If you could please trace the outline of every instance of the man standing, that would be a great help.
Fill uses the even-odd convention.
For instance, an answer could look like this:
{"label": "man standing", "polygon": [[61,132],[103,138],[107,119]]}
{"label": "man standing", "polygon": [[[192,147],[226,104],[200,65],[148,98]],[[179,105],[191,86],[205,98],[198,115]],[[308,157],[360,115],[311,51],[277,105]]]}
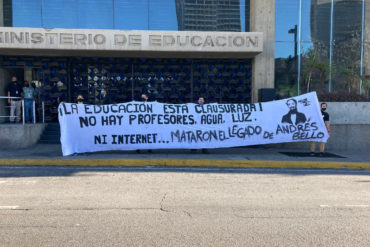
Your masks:
{"label": "man standing", "polygon": [[33,104],[34,100],[35,92],[34,88],[30,86],[28,81],[26,81],[25,80],[23,89],[24,103],[25,117],[25,121],[26,123],[30,121],[32,123],[34,120],[33,108]]}
{"label": "man standing", "polygon": [[[330,126],[329,115],[326,111],[327,107],[327,104],[325,103],[321,103],[321,112],[323,119],[324,122],[328,132],[328,133],[330,137]],[[320,142],[320,151],[319,156],[323,157],[324,155],[325,144],[324,142]],[[311,150],[310,156],[314,156],[315,154],[315,148],[316,142],[311,142],[310,152]]]}
{"label": "man standing", "polygon": [[[8,98],[8,102],[10,106],[10,122],[12,123],[16,122],[20,122],[21,118],[21,99],[19,98]],[[17,81],[17,77],[13,76],[10,83],[7,88],[8,96],[9,97],[21,97],[22,95],[22,88]]]}

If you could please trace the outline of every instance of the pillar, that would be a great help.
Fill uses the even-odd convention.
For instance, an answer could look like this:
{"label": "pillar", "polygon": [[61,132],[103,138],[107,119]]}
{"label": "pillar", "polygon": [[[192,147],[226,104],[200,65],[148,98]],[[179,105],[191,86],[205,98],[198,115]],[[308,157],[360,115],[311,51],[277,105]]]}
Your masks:
{"label": "pillar", "polygon": [[258,102],[258,90],[261,88],[274,88],[275,60],[275,0],[250,0],[250,32],[263,32],[263,52],[254,58],[252,64],[252,102]]}

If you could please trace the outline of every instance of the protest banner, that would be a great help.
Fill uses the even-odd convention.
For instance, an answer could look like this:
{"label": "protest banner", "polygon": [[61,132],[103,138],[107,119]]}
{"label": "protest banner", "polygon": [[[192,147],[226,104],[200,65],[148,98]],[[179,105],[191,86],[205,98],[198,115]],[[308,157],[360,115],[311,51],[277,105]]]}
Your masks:
{"label": "protest banner", "polygon": [[61,139],[63,156],[78,153],[112,150],[163,149],[185,149],[218,148],[288,142],[317,141],[326,142],[329,136],[323,121],[318,100],[315,92],[310,93],[287,99],[261,103],[243,104],[219,104],[215,103],[202,105],[194,104],[170,104],[154,102],[132,102],[108,105],[95,105],[64,103],[59,106],[58,111],[61,130]]}

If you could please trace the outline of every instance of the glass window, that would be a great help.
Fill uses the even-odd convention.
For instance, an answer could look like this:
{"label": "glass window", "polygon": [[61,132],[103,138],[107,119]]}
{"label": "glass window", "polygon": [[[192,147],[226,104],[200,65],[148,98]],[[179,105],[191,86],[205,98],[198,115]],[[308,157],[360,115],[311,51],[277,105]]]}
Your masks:
{"label": "glass window", "polygon": [[297,67],[297,57],[294,53],[294,42],[276,42],[275,49],[275,87],[277,91],[278,98],[284,98],[291,97],[297,95],[298,90],[297,85],[298,74]]}
{"label": "glass window", "polygon": [[167,30],[174,31],[178,30],[178,26],[176,12],[176,6],[175,1],[171,0],[150,0],[149,7],[149,24],[148,29],[151,30]]}
{"label": "glass window", "polygon": [[362,0],[340,1],[335,0],[334,4],[333,33],[332,63],[336,73],[332,77],[332,92],[359,93],[360,89],[360,81],[361,51],[362,16]]}
{"label": "glass window", "polygon": [[77,0],[78,18],[78,25],[77,23],[78,28],[95,29],[113,29],[113,0]]}
{"label": "glass window", "polygon": [[[301,22],[301,41],[306,42],[311,42],[311,23],[313,20],[313,15],[311,15],[311,12],[314,13],[314,10],[312,10],[314,4],[313,1],[309,0],[302,0]],[[330,14],[328,17],[328,21],[330,21]]]}
{"label": "glass window", "polygon": [[42,19],[43,27],[48,28],[75,28],[78,24],[78,17],[77,19],[78,14],[75,0],[66,0],[62,1],[56,0],[42,0]]}
{"label": "glass window", "polygon": [[148,0],[137,0],[133,1],[121,0],[114,0],[114,29],[137,30],[148,30],[149,25],[148,12]]}
{"label": "glass window", "polygon": [[275,37],[277,42],[284,41],[294,41],[296,31],[296,27],[298,27],[299,17],[299,1],[295,0],[276,0],[276,8],[275,21],[276,21],[275,28],[275,33],[276,33]]}
{"label": "glass window", "polygon": [[245,0],[240,1],[238,0],[230,0],[226,2],[206,1],[190,1],[176,0],[176,13],[178,26],[178,30],[183,31],[229,31],[240,32],[245,29]]}
{"label": "glass window", "polygon": [[41,12],[41,1],[19,0],[13,0],[12,10],[13,20],[13,26],[16,27],[42,27]]}
{"label": "glass window", "polygon": [[13,19],[12,12],[12,0],[3,0],[3,13],[4,23],[3,21],[4,27],[9,27],[13,26],[12,19]]}
{"label": "glass window", "polygon": [[364,43],[364,52],[363,65],[363,69],[364,79],[362,86],[363,93],[368,97],[370,97],[370,41]]}
{"label": "glass window", "polygon": [[301,22],[302,26],[301,33],[301,52],[300,87],[300,93],[305,93],[309,91],[315,91],[319,94],[328,92],[328,83],[330,71],[330,66],[329,62],[330,58],[330,35],[331,1],[326,1],[302,0],[302,11]]}

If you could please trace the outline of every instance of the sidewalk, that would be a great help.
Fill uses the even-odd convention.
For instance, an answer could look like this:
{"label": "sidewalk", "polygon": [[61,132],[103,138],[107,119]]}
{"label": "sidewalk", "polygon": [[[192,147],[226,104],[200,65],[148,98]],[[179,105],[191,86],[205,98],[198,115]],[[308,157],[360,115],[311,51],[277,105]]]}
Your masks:
{"label": "sidewalk", "polygon": [[365,152],[328,150],[329,153],[341,156],[344,158],[332,157],[296,157],[283,154],[280,152],[308,153],[308,150],[292,150],[282,149],[266,146],[235,148],[209,149],[207,154],[202,154],[199,149],[196,153],[191,153],[190,150],[183,149],[169,150],[154,150],[150,153],[143,149],[140,154],[133,151],[113,151],[90,153],[87,155],[80,154],[76,156],[70,156],[62,157],[61,145],[39,144],[29,148],[14,150],[0,150],[0,165],[28,165],[86,166],[159,166],[223,167],[239,167],[294,168],[327,168],[340,169],[344,168],[355,169],[370,169],[370,154]]}

